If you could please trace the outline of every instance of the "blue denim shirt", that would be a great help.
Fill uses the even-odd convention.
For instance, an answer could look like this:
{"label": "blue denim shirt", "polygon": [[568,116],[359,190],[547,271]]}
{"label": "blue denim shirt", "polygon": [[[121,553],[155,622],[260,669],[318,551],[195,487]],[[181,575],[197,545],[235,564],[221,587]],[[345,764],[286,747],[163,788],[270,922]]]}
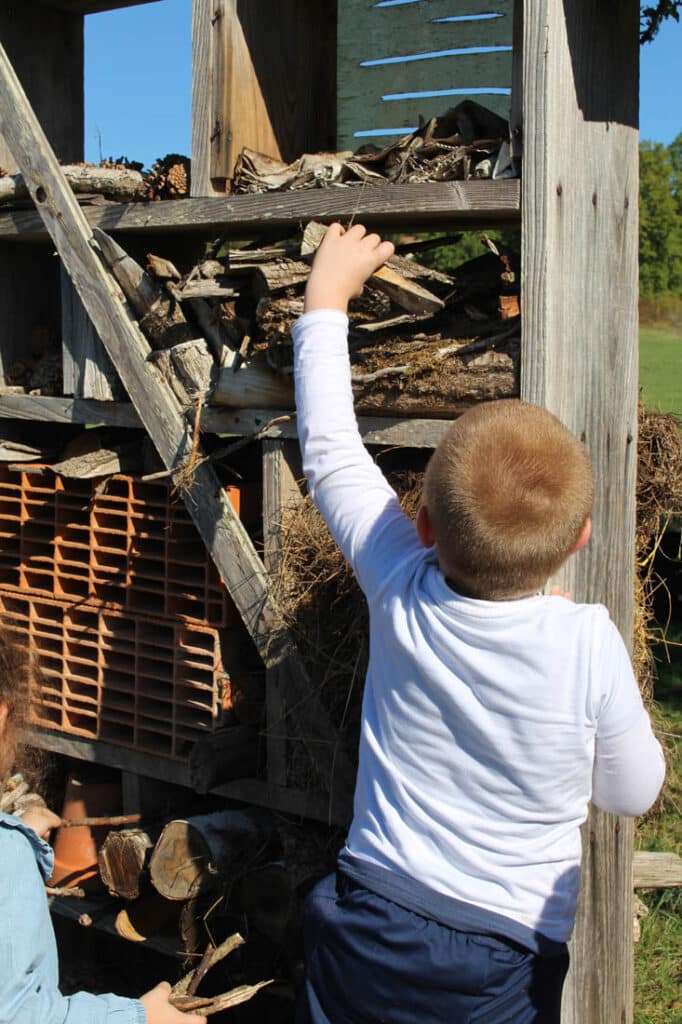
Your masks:
{"label": "blue denim shirt", "polygon": [[97,995],[81,992],[66,998],[58,990],[58,953],[44,886],[52,871],[53,853],[52,848],[18,818],[0,812],[0,1024],[145,1024],[146,1014],[141,1002],[109,994]]}

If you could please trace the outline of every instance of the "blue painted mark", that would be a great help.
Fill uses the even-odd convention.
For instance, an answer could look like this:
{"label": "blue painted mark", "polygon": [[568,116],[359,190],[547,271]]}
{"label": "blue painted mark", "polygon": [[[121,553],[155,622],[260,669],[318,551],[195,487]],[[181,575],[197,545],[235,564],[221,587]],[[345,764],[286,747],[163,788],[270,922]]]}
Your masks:
{"label": "blue painted mark", "polygon": [[387,101],[404,100],[456,95],[503,95],[507,96],[511,94],[511,88],[485,87],[477,87],[473,88],[457,88],[442,90],[397,93],[381,95],[382,100]]}
{"label": "blue painted mark", "polygon": [[381,66],[390,64],[411,62],[434,58],[463,55],[474,55],[486,53],[503,52],[511,52],[512,46],[495,46],[493,47],[472,47],[438,51],[434,51],[426,53],[377,59],[370,60],[361,62],[359,66],[364,67]]}
{"label": "blue painted mark", "polygon": [[501,12],[499,13],[490,13],[474,15],[448,16],[432,19],[432,23],[459,22],[484,21],[506,16]]}
{"label": "blue painted mark", "polygon": [[357,131],[353,133],[354,137],[367,137],[384,136],[407,135],[417,130],[418,126],[406,127],[386,129],[377,129]]}
{"label": "blue painted mark", "polygon": [[389,7],[402,5],[420,2],[420,0],[380,0],[382,1],[377,3],[373,6],[378,7]]}

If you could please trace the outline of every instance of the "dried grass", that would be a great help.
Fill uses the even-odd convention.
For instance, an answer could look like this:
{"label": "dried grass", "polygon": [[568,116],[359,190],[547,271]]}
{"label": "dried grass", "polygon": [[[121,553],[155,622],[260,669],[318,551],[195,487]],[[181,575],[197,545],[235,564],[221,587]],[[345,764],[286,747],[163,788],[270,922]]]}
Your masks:
{"label": "dried grass", "polygon": [[[341,736],[354,748],[359,728],[361,697],[368,656],[368,618],[365,599],[320,515],[307,497],[297,509],[290,509],[285,521],[281,568],[275,579],[278,602],[284,611],[286,623],[294,635],[310,675]],[[666,585],[654,570],[654,556],[672,516],[682,514],[682,438],[679,420],[671,415],[641,411],[639,423],[636,546],[637,564],[633,663],[645,700],[652,701],[655,666],[652,648],[664,640],[664,632],[653,618],[653,601],[658,590]],[[394,475],[391,480],[407,513],[414,516],[420,499],[422,474],[413,472]],[[292,744],[290,784],[303,785],[310,781],[311,770],[301,745]]]}

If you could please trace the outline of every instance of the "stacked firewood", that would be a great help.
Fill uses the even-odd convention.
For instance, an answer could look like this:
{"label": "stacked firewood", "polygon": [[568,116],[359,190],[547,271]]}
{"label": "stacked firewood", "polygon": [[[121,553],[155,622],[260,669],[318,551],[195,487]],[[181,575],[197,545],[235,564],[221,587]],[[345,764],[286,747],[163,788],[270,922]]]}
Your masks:
{"label": "stacked firewood", "polygon": [[[211,403],[239,408],[293,410],[291,326],[303,310],[303,295],[313,256],[325,229],[314,222],[308,225],[302,238],[267,247],[221,250],[220,258],[205,258],[184,274],[162,256],[150,255],[145,269],[99,228],[93,231],[105,258],[131,305],[154,352],[153,361],[186,406]],[[482,256],[446,274],[419,263],[409,251],[402,251],[372,276],[361,297],[350,305],[350,345],[356,408],[362,413],[402,416],[445,417],[457,415],[470,402],[517,395],[520,322],[518,299],[518,260],[514,254],[502,250],[484,236]]]}

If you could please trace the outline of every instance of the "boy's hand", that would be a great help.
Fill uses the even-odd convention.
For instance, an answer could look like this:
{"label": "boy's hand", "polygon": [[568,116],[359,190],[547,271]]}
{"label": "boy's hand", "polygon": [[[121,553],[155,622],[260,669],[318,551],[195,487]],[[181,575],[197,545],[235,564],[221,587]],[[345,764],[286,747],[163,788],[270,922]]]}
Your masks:
{"label": "boy's hand", "polygon": [[45,806],[29,806],[20,816],[21,820],[36,832],[39,837],[47,841],[51,830],[59,827],[61,823],[61,818],[56,814],[51,811]]}
{"label": "boy's hand", "polygon": [[347,231],[338,223],[333,223],[329,227],[315,255],[305,294],[305,312],[320,309],[338,309],[345,313],[350,299],[360,295],[365,282],[394,252],[393,244],[380,238],[378,234],[367,234],[364,226],[356,224]]}
{"label": "boy's hand", "polygon": [[184,1013],[172,1006],[169,1001],[171,990],[170,983],[162,982],[140,998],[145,1010],[147,1024],[206,1024],[205,1016],[193,1013]]}
{"label": "boy's hand", "polygon": [[560,586],[556,585],[550,589],[549,596],[558,596],[570,601],[573,601],[573,597],[572,593],[567,591],[563,591]]}

